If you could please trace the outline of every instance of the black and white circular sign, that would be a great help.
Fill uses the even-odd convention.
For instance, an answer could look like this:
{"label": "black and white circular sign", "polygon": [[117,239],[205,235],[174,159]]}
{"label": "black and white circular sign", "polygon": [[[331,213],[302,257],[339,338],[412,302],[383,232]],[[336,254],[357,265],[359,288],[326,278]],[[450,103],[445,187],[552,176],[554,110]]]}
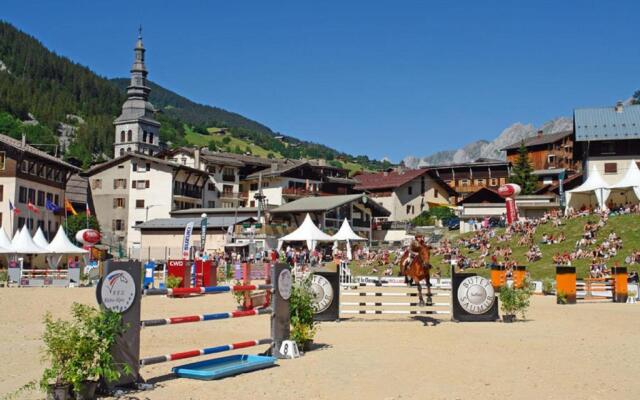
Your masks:
{"label": "black and white circular sign", "polygon": [[457,290],[457,298],[460,305],[463,309],[469,313],[478,315],[483,314],[491,308],[495,301],[495,293],[491,282],[485,278],[480,276],[472,276],[463,280]]}
{"label": "black and white circular sign", "polygon": [[278,277],[278,290],[281,296],[284,300],[288,300],[290,298],[291,294],[292,281],[291,272],[287,269],[283,269],[280,273]]}
{"label": "black and white circular sign", "polygon": [[101,304],[107,309],[115,312],[122,313],[128,310],[134,302],[136,294],[136,287],[133,277],[127,271],[121,270],[114,270],[104,277],[100,289],[100,294]]}
{"label": "black and white circular sign", "polygon": [[326,310],[332,303],[334,297],[334,293],[333,288],[329,280],[328,280],[323,276],[314,274],[312,278],[311,287],[313,295],[314,307],[316,313],[320,313]]}

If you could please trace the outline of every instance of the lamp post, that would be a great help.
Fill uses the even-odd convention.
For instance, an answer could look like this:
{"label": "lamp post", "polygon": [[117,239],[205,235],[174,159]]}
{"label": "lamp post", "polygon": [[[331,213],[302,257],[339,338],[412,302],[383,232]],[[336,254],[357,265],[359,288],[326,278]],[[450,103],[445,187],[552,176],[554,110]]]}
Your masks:
{"label": "lamp post", "polygon": [[145,222],[149,221],[148,220],[148,215],[149,209],[160,205],[149,205],[145,206]]}

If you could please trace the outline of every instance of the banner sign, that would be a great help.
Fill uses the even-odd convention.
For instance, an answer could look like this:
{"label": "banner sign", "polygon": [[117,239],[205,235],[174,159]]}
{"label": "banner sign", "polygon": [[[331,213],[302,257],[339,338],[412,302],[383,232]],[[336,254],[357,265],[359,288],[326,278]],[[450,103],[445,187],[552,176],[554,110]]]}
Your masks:
{"label": "banner sign", "polygon": [[205,249],[206,239],[207,223],[208,221],[206,217],[201,219],[201,227],[200,225],[201,231],[200,244],[201,254],[204,255]]}
{"label": "banner sign", "polygon": [[193,222],[189,222],[185,228],[183,239],[182,252],[183,259],[187,259],[189,258],[190,248],[190,242],[194,224]]}

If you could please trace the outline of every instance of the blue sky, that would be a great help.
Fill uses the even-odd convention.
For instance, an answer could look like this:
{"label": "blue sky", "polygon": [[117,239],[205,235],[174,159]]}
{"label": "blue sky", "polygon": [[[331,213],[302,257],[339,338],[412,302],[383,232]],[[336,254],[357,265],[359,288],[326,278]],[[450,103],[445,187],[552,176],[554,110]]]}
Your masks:
{"label": "blue sky", "polygon": [[323,143],[353,154],[365,154],[377,158],[387,156],[396,161],[409,154],[420,156],[460,146],[477,139],[492,139],[513,122],[540,124],[560,115],[570,116],[575,107],[612,105],[640,88],[640,50],[637,19],[640,12],[639,1],[533,1],[306,1],[113,1],[105,2],[4,0],[0,16],[41,40],[48,47],[108,77],[126,76],[133,57],[132,50],[138,25],[143,24],[150,79],[193,100],[238,112],[285,134]]}

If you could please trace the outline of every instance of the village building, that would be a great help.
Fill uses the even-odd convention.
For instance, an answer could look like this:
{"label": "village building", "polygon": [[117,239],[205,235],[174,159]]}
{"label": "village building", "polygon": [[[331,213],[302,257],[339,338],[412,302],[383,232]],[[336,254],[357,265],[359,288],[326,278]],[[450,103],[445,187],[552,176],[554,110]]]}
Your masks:
{"label": "village building", "polygon": [[[465,233],[473,230],[480,226],[486,218],[491,218],[495,221],[505,217],[506,213],[506,206],[505,199],[500,196],[497,191],[489,188],[481,188],[458,203],[458,215],[460,219],[460,232]],[[559,211],[561,206],[558,195],[553,194],[545,194],[541,195],[520,195],[516,197],[516,204],[518,211],[520,217],[535,218],[543,217],[544,213],[554,210]]]}
{"label": "village building", "polygon": [[482,188],[490,188],[496,190],[502,185],[508,182],[508,178],[510,174],[510,167],[508,162],[502,160],[498,160],[483,158],[478,158],[474,162],[466,163],[459,163],[447,165],[437,165],[428,167],[436,176],[446,182],[454,191],[458,193],[456,200],[460,200],[470,194]]}
{"label": "village building", "polygon": [[[47,200],[62,209],[65,199],[65,188],[71,176],[79,171],[78,168],[26,143],[25,137],[20,140],[0,134],[0,225],[10,237],[20,228],[26,225],[32,234],[40,227],[48,239],[52,239],[64,218],[64,212],[54,212],[46,208]],[[19,211],[11,212],[10,203]],[[33,204],[34,210],[29,210],[28,203]]]}
{"label": "village building", "polygon": [[358,182],[349,178],[347,170],[329,165],[323,161],[289,160],[290,159],[278,160],[273,159],[268,167],[256,170],[242,179],[242,189],[243,196],[246,200],[245,205],[249,207],[254,207],[258,205],[257,195],[260,191],[264,197],[264,205],[282,205],[286,203],[303,197],[312,196],[339,195],[352,193],[352,188]]}
{"label": "village building", "polygon": [[521,145],[525,146],[531,164],[534,170],[538,171],[549,170],[556,170],[581,171],[581,165],[579,161],[574,158],[574,136],[573,131],[566,131],[550,134],[544,134],[539,130],[536,135],[510,145],[502,149],[506,153],[507,161],[513,165],[517,162]]}
{"label": "village building", "polygon": [[[284,225],[290,228],[285,233],[289,233],[301,225],[308,213],[320,229],[330,234],[337,232],[344,219],[348,220],[354,232],[366,239],[371,240],[373,228],[374,219],[389,217],[390,212],[375,199],[363,193],[357,194],[306,197],[295,200],[280,206],[270,211],[272,225]],[[270,246],[276,244],[275,240]]]}
{"label": "village building", "polygon": [[205,148],[190,148],[183,147],[166,151],[161,155],[166,159],[176,163],[205,171],[210,175],[206,185],[203,190],[203,207],[210,208],[236,208],[242,205],[244,201],[239,190],[240,184],[240,169],[245,166],[244,162],[237,159],[226,153],[212,152]]}
{"label": "village building", "polygon": [[449,206],[454,203],[457,193],[439,177],[436,172],[430,169],[410,169],[398,168],[394,170],[375,173],[362,173],[353,177],[359,182],[353,190],[366,192],[370,197],[389,211],[389,215],[382,218],[377,222],[388,221],[392,222],[412,220],[423,212],[435,206]]}
{"label": "village building", "polygon": [[[185,229],[188,223],[193,223],[191,247],[194,251],[200,252],[201,234],[201,216],[195,217],[185,217],[157,218],[140,224],[135,227],[140,233],[140,239],[141,243],[139,252],[141,260],[159,260],[182,259],[182,243]],[[204,250],[207,254],[213,254],[223,250],[230,242],[229,228],[238,225],[255,222],[254,218],[245,216],[237,218],[230,216],[223,216],[215,215],[207,217],[207,226]]]}
{"label": "village building", "polygon": [[619,101],[615,106],[611,107],[575,109],[574,114],[574,124],[576,144],[574,152],[579,156],[583,163],[582,169],[585,173],[585,180],[587,174],[594,166],[607,184],[612,185],[617,183],[622,179],[629,168],[630,163],[640,161],[640,105],[624,105]]}
{"label": "village building", "polygon": [[91,197],[97,211],[97,216],[103,236],[103,241],[112,246],[122,246],[126,248],[131,257],[135,257],[141,244],[140,231],[135,229],[136,225],[155,218],[169,218],[172,210],[202,207],[203,189],[209,178],[208,172],[146,155],[133,153],[127,153],[123,156],[93,167],[84,173],[89,179]]}

